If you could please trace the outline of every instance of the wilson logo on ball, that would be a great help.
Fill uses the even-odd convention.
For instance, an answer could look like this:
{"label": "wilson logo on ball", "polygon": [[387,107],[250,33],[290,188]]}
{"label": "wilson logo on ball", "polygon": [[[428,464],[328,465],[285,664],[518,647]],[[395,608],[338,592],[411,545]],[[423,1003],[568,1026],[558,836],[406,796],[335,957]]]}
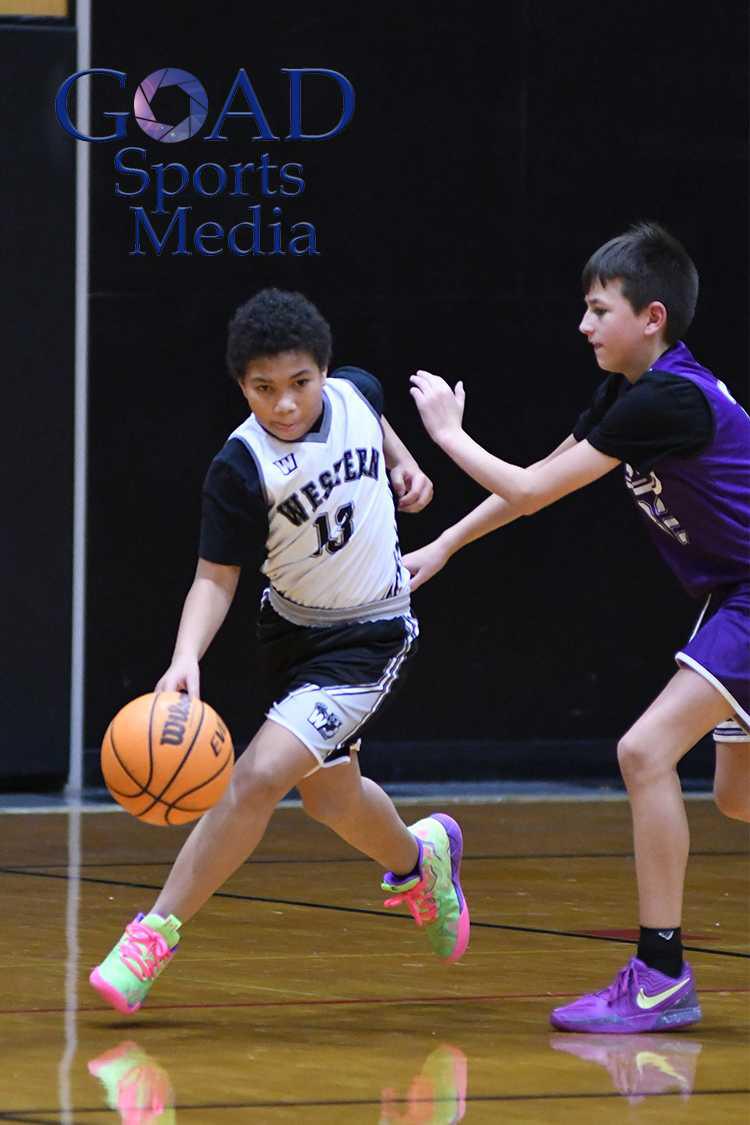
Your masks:
{"label": "wilson logo on ball", "polygon": [[178,703],[168,707],[168,721],[164,724],[160,740],[160,745],[180,745],[184,739],[186,727],[190,714],[190,699],[185,695]]}

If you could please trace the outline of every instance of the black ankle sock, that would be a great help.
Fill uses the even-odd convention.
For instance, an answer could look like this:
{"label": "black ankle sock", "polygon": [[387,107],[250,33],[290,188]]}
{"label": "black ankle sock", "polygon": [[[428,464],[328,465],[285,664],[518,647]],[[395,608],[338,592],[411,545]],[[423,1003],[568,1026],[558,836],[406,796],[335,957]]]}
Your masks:
{"label": "black ankle sock", "polygon": [[646,965],[674,978],[680,977],[683,965],[683,953],[681,935],[681,928],[653,928],[641,927],[637,955]]}

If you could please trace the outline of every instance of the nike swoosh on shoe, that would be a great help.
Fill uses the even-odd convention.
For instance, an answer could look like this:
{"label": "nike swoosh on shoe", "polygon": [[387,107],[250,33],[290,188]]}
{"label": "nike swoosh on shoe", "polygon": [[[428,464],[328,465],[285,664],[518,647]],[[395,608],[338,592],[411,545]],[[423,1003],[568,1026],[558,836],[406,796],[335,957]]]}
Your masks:
{"label": "nike swoosh on shoe", "polygon": [[641,987],[636,997],[636,1002],[638,1007],[643,1010],[649,1010],[668,999],[675,994],[690,981],[690,977],[686,977],[682,981],[678,981],[675,985],[651,996],[647,995]]}

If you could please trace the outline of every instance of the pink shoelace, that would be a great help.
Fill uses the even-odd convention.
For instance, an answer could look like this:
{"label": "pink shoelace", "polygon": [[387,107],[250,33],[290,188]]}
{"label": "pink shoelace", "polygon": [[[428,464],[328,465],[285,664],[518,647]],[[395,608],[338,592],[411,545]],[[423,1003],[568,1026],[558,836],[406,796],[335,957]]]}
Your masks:
{"label": "pink shoelace", "polygon": [[395,907],[405,903],[418,927],[434,921],[437,917],[437,907],[433,895],[426,885],[425,880],[421,880],[417,885],[410,890],[398,894],[384,901],[385,907]]}
{"label": "pink shoelace", "polygon": [[119,952],[121,961],[142,981],[152,978],[158,971],[162,963],[168,956],[170,951],[166,939],[156,931],[138,922],[132,922],[126,928],[126,933],[130,941],[121,941]]}

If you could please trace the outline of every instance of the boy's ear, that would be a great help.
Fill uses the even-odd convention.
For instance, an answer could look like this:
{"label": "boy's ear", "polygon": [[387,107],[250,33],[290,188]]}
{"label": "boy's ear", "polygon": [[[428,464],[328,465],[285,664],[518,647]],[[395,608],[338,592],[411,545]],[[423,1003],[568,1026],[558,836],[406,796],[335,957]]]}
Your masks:
{"label": "boy's ear", "polygon": [[659,301],[653,301],[647,307],[648,316],[645,326],[645,330],[648,335],[654,335],[666,329],[668,316],[665,305]]}

